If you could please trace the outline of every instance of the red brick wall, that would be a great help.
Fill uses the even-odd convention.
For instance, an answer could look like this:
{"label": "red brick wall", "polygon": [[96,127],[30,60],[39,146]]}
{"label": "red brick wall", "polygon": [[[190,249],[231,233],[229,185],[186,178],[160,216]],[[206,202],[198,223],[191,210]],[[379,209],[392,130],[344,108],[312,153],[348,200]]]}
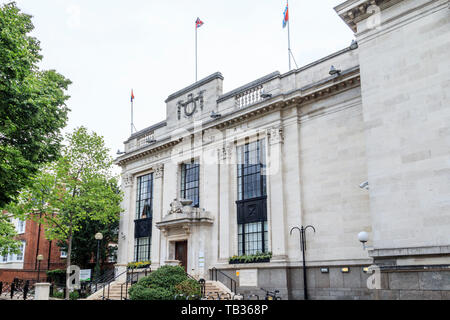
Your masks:
{"label": "red brick wall", "polygon": [[66,269],[66,259],[60,259],[60,248],[57,244],[57,241],[49,241],[45,239],[45,234],[44,227],[36,222],[31,220],[27,220],[26,223],[25,233],[17,236],[17,240],[24,240],[26,243],[24,257],[24,266],[22,270],[12,269],[0,269],[0,281],[8,282],[12,281],[15,277],[26,280],[37,279],[39,265],[37,262],[37,255],[42,254],[45,259],[41,261],[40,268],[41,272],[39,278],[45,280],[46,278],[45,270]]}

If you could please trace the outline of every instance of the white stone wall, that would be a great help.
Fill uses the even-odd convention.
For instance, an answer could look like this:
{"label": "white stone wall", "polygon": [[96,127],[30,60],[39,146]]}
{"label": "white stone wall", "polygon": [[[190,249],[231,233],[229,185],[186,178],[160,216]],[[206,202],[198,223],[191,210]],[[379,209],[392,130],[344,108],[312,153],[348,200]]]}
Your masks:
{"label": "white stone wall", "polygon": [[374,29],[367,28],[367,20],[358,24],[358,37],[361,71],[364,124],[366,130],[368,178],[370,186],[370,205],[374,244],[377,249],[440,246],[449,245],[450,223],[450,85],[450,15],[447,1],[405,0],[381,13],[381,26]]}
{"label": "white stone wall", "polygon": [[[367,252],[362,250],[362,246],[357,240],[357,236],[360,231],[371,231],[371,224],[369,210],[369,195],[367,190],[359,188],[360,183],[367,180],[367,172],[364,129],[360,92],[359,88],[355,88],[331,99],[318,103],[303,107],[304,111],[311,114],[301,117],[299,128],[300,132],[300,161],[302,198],[302,225],[312,225],[318,230],[315,234],[308,229],[307,234],[308,244],[307,257],[308,261],[322,262],[367,259]],[[326,110],[321,109],[325,104]],[[301,253],[297,250],[297,256]],[[295,238],[298,240],[298,233]]]}

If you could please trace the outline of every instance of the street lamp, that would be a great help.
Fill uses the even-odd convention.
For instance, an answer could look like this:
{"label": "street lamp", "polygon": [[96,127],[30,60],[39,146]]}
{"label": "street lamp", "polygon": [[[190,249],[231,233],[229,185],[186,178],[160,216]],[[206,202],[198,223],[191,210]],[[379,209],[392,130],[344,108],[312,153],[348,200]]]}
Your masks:
{"label": "street lamp", "polygon": [[95,234],[95,238],[97,241],[97,254],[96,271],[96,278],[98,277],[100,272],[99,259],[99,255],[100,243],[103,238],[103,234],[99,232]]}
{"label": "street lamp", "polygon": [[42,254],[40,254],[37,256],[38,264],[38,276],[37,281],[39,284],[40,276],[40,266],[41,262],[44,258]]}
{"label": "street lamp", "polygon": [[291,236],[294,229],[297,229],[300,233],[300,246],[302,251],[303,259],[303,271],[304,291],[304,300],[308,300],[307,290],[307,286],[306,265],[305,261],[306,241],[306,235],[305,233],[308,228],[312,228],[315,234],[316,231],[314,227],[310,225],[309,225],[305,227],[301,226],[301,228],[295,227],[291,228],[290,233]]}

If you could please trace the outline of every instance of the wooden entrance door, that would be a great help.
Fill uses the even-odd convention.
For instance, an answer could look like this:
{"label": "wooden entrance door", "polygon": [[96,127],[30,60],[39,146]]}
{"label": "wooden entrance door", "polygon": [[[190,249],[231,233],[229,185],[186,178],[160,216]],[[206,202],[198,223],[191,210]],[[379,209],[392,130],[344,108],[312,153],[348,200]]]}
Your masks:
{"label": "wooden entrance door", "polygon": [[181,241],[175,243],[175,259],[180,261],[181,263],[181,267],[182,265],[187,273],[187,241]]}

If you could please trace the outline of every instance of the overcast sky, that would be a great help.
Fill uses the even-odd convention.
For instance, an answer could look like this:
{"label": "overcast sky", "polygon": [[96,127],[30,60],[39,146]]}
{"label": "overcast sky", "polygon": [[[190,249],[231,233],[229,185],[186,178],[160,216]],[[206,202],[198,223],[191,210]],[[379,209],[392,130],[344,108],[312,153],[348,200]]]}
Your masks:
{"label": "overcast sky", "polygon": [[[134,113],[135,127],[139,130],[165,119],[166,113],[164,100],[172,93],[195,82],[195,21],[198,16],[205,23],[198,31],[198,79],[220,70],[224,77],[224,93],[277,70],[283,73],[288,71],[287,30],[282,28],[283,12],[286,4],[286,0],[167,0],[163,1],[145,0],[16,0],[17,4],[22,11],[32,15],[35,28],[33,35],[40,40],[44,58],[41,66],[45,69],[55,69],[74,82],[67,91],[71,98],[67,103],[70,108],[69,123],[65,132],[82,125],[104,136],[111,153],[115,158],[117,149],[123,150],[123,142],[130,136],[130,92],[133,87],[135,96]],[[291,47],[297,63],[300,67],[350,45],[354,35],[332,8],[345,0],[291,0],[289,4]],[[11,1],[0,0],[0,4]]]}

